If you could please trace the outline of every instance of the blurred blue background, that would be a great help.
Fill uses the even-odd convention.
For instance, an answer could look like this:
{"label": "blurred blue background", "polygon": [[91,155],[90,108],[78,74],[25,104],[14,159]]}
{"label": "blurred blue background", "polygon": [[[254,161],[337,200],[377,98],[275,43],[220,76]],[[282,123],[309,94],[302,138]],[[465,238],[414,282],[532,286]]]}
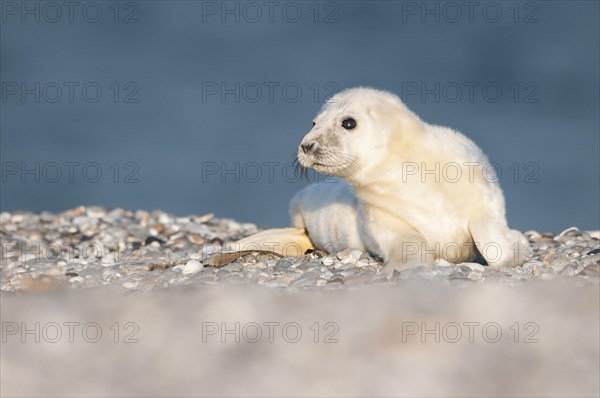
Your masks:
{"label": "blurred blue background", "polygon": [[455,127],[472,138],[503,171],[500,181],[507,198],[509,223],[515,228],[557,232],[574,224],[585,229],[600,229],[599,1],[482,2],[470,9],[464,3],[380,1],[262,3],[178,1],[80,2],[72,10],[59,3],[2,1],[0,78],[2,82],[1,127],[2,187],[0,197],[2,210],[60,211],[83,204],[134,209],[162,209],[180,215],[208,213],[267,226],[287,226],[289,198],[308,182],[297,181],[288,165],[326,95],[356,85],[372,86],[401,94],[410,108],[427,122]]}

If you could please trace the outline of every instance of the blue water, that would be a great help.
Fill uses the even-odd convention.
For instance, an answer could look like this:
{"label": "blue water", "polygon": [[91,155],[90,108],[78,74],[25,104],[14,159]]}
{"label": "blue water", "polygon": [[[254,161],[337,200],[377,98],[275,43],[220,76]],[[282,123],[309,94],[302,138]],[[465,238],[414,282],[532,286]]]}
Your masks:
{"label": "blue water", "polygon": [[59,211],[82,204],[137,209],[163,209],[180,215],[210,213],[267,226],[287,225],[287,204],[292,195],[308,182],[297,181],[288,165],[324,98],[333,92],[359,85],[372,86],[401,94],[410,108],[428,122],[452,126],[471,137],[503,171],[500,181],[506,195],[509,223],[516,228],[556,232],[573,225],[588,229],[600,229],[599,5],[598,1],[482,2],[470,12],[462,3],[371,1],[325,2],[277,2],[270,15],[263,3],[171,1],[80,2],[69,20],[68,10],[40,2],[2,2],[0,79],[2,83],[1,120],[2,210]]}

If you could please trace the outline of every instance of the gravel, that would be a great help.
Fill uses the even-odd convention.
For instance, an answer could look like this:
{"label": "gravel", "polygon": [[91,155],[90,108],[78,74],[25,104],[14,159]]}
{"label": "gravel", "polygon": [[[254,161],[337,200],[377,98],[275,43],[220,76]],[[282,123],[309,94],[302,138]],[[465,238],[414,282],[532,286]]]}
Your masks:
{"label": "gravel", "polygon": [[247,255],[219,269],[202,265],[202,260],[226,244],[259,231],[257,225],[239,223],[233,220],[217,218],[211,215],[179,217],[160,211],[133,211],[95,207],[80,207],[60,213],[4,212],[0,214],[0,228],[2,264],[0,278],[0,290],[5,292],[95,288],[107,286],[116,286],[128,291],[147,291],[182,286],[246,284],[275,288],[286,288],[338,290],[374,284],[397,285],[415,279],[459,287],[480,284],[498,283],[512,285],[557,279],[578,285],[598,285],[600,277],[600,233],[570,228],[557,235],[532,231],[525,232],[533,250],[532,258],[522,266],[514,268],[494,268],[475,263],[451,264],[442,260],[434,267],[417,267],[387,276],[382,273],[382,264],[370,255],[356,250],[347,250],[337,253],[314,252],[299,258],[281,258],[268,254]]}

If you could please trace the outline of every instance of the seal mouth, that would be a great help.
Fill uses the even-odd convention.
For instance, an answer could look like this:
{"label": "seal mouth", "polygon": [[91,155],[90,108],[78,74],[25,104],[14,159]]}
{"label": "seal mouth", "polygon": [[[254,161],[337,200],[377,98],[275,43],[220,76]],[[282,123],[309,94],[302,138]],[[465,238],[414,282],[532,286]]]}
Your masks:
{"label": "seal mouth", "polygon": [[321,173],[336,176],[345,176],[351,173],[357,167],[355,162],[347,157],[341,157],[330,155],[331,159],[331,162],[324,162],[323,159],[316,158],[316,159],[301,152],[299,152],[297,158],[300,165],[305,168],[311,168]]}
{"label": "seal mouth", "polygon": [[328,164],[320,162],[303,153],[299,153],[298,156],[298,160],[301,166],[308,168],[330,168],[336,166],[334,165]]}
{"label": "seal mouth", "polygon": [[298,163],[303,167],[311,168],[314,163],[315,162],[311,159],[305,154],[300,150],[299,149],[297,156]]}

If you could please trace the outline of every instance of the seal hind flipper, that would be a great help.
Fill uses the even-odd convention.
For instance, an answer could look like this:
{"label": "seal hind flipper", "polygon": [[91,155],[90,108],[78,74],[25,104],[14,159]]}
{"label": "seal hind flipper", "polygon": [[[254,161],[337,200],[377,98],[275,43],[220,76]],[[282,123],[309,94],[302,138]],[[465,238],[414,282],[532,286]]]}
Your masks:
{"label": "seal hind flipper", "polygon": [[216,253],[203,261],[206,266],[221,267],[226,265],[247,254],[256,253],[272,254],[282,257],[299,257],[305,254],[309,250],[314,250],[315,248],[312,242],[311,242],[305,229],[295,228],[279,228],[265,230],[227,245],[226,250]]}

